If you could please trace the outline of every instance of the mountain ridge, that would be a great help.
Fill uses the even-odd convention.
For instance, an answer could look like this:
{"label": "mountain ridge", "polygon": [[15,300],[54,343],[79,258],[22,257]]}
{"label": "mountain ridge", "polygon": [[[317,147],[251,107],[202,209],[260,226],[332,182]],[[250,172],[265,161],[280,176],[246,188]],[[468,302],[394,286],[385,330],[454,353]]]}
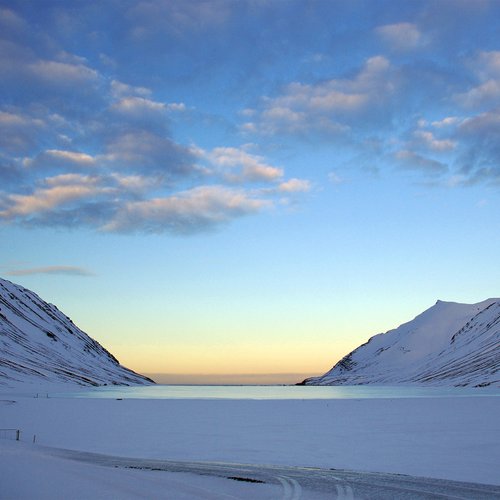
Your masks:
{"label": "mountain ridge", "polygon": [[86,386],[153,384],[152,380],[125,367],[108,351],[74,324],[72,320],[52,304],[46,302],[30,290],[0,277],[0,385],[28,382],[68,383]]}
{"label": "mountain ridge", "polygon": [[463,304],[438,300],[435,305],[424,311],[411,320],[394,329],[373,336],[366,342],[346,355],[322,376],[305,379],[301,384],[306,385],[352,385],[375,384],[408,384],[474,386],[500,386],[500,298],[492,298],[473,304]]}

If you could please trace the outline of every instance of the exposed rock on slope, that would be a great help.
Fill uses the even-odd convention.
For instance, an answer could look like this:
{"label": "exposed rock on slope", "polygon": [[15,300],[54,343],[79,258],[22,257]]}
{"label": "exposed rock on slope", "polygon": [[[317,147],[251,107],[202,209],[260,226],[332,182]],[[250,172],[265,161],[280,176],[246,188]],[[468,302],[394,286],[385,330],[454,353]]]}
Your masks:
{"label": "exposed rock on slope", "polygon": [[309,385],[407,384],[451,385],[458,386],[500,386],[500,299],[490,299],[476,304],[462,304],[440,301],[411,321],[402,325],[396,329],[375,336],[340,360],[329,372],[320,377],[306,379],[302,384]]}
{"label": "exposed rock on slope", "polygon": [[82,385],[102,385],[113,384],[117,385],[150,384],[155,382],[120,365],[116,358],[94,340],[74,325],[72,321],[53,305],[45,302],[33,292],[0,278],[0,386],[13,382],[25,382],[74,383]]}

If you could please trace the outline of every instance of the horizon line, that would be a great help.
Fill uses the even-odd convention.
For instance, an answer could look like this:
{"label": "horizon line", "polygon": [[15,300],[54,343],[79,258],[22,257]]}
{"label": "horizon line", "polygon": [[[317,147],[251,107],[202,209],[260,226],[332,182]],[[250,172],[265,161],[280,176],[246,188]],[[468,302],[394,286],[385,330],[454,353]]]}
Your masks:
{"label": "horizon line", "polygon": [[156,372],[143,372],[142,374],[150,378],[159,384],[200,385],[256,385],[293,384],[298,383],[309,377],[320,376],[321,373],[315,374],[299,372],[273,373],[194,373],[189,374]]}

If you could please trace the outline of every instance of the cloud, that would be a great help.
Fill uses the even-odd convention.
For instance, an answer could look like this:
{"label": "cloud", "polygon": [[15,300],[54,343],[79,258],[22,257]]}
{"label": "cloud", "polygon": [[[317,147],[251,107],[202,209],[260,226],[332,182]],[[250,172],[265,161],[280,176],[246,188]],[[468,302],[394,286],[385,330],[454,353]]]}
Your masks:
{"label": "cloud", "polygon": [[216,229],[234,220],[247,215],[256,214],[275,205],[275,198],[278,193],[306,192],[310,186],[308,181],[294,179],[280,184],[273,190],[237,188],[220,185],[200,185],[166,195],[153,196],[153,192],[163,187],[161,179],[149,176],[125,175],[115,172],[105,175],[86,175],[75,173],[67,173],[43,179],[29,194],[0,193],[0,220],[6,223],[16,223],[28,226],[76,227],[87,227],[104,232],[131,233],[169,233],[177,235],[187,235]]}
{"label": "cloud", "polygon": [[488,107],[500,105],[500,51],[482,51],[472,60],[468,62],[477,81],[477,85],[464,92],[454,94],[454,100],[465,108],[471,109]]}
{"label": "cloud", "polygon": [[149,132],[161,136],[170,136],[168,112],[172,110],[165,103],[142,97],[134,96],[129,96],[121,98],[110,105],[108,109],[103,112],[103,117],[109,128],[105,133],[112,134],[114,130],[123,133]]}
{"label": "cloud", "polygon": [[25,194],[13,193],[0,193],[0,222],[21,224],[29,227],[44,226],[71,228],[84,227],[97,228],[111,219],[119,205],[135,198],[143,192],[132,183],[122,182],[123,178],[118,176],[85,175],[69,173],[46,178],[38,182],[36,186],[29,192]]}
{"label": "cloud", "polygon": [[0,126],[7,127],[14,127],[19,126],[32,125],[43,126],[44,122],[41,120],[37,120],[25,115],[4,111],[0,111]]}
{"label": "cloud", "polygon": [[282,193],[289,193],[308,192],[313,188],[310,181],[302,179],[293,178],[280,184],[277,188],[278,191]]}
{"label": "cloud", "polygon": [[444,174],[448,171],[448,167],[444,164],[436,160],[424,157],[410,150],[401,150],[394,153],[394,158],[399,166],[404,169],[417,171],[427,175],[435,176]]}
{"label": "cloud", "polygon": [[390,24],[381,26],[375,29],[376,34],[380,36],[393,50],[402,51],[412,50],[422,45],[424,38],[421,32],[415,24],[407,22],[399,22],[401,23]]}
{"label": "cloud", "polygon": [[7,220],[19,218],[29,219],[34,216],[55,210],[59,210],[64,207],[83,200],[94,197],[102,193],[102,189],[94,185],[87,185],[83,183],[70,183],[59,185],[49,185],[49,187],[35,189],[33,193],[28,195],[10,194],[0,204],[0,208],[3,204],[6,208],[0,211],[0,218]]}
{"label": "cloud", "polygon": [[107,81],[97,69],[91,66],[87,60],[79,55],[67,51],[56,42],[47,31],[42,30],[31,24],[30,29],[17,36],[12,35],[0,41],[0,94],[10,97],[2,99],[3,104],[13,104],[25,114],[37,115],[45,119],[44,111],[50,114],[58,113],[63,116],[71,116],[80,120],[94,115],[94,106],[102,104],[106,95],[105,88]]}
{"label": "cloud", "polygon": [[481,167],[476,169],[473,173],[469,175],[467,181],[463,183],[466,185],[488,184],[494,187],[500,187],[500,167],[496,166],[490,167]]}
{"label": "cloud", "polygon": [[[253,153],[250,144],[239,147],[220,147],[204,150],[194,145],[186,147],[173,140],[167,126],[169,112],[183,112],[187,107],[182,103],[164,103],[154,99],[147,87],[134,87],[112,79],[92,115],[88,114],[69,116],[61,109],[53,109],[42,101],[31,107],[0,109],[0,128],[7,132],[3,137],[27,137],[20,148],[25,155],[1,158],[0,173],[4,190],[0,192],[0,221],[6,224],[18,224],[30,227],[56,227],[71,228],[86,227],[105,232],[168,232],[180,235],[215,229],[245,215],[258,213],[274,205],[279,191],[305,191],[308,184],[284,181],[285,173],[283,168],[270,164],[264,157]],[[77,84],[79,79],[103,81],[97,71],[87,72],[85,60],[66,53],[59,56],[66,61],[52,65],[40,60],[34,64],[39,71],[38,78],[50,78],[44,73],[53,70],[55,75]],[[281,185],[273,191],[249,189],[248,184],[263,184]],[[221,182],[228,185],[211,186],[210,182]],[[68,99],[68,95],[62,95],[62,102]]]}
{"label": "cloud", "polygon": [[[321,2],[313,10],[293,2],[263,2],[137,0],[114,12],[113,28],[106,32],[106,23],[95,22],[98,5],[78,1],[71,14],[65,7],[48,6],[45,12],[20,8],[0,9],[3,39],[0,43],[0,148],[0,218],[5,224],[60,227],[87,227],[99,231],[192,233],[219,227],[246,214],[257,214],[315,188],[309,180],[287,175],[286,157],[300,169],[302,150],[320,155],[312,150],[321,140],[321,155],[335,157],[342,170],[381,167],[384,160],[424,175],[443,175],[452,164],[458,179],[494,179],[498,155],[495,112],[500,62],[500,51],[478,51],[467,30],[455,30],[453,38],[461,47],[438,45],[440,35],[429,18],[430,8],[402,8],[392,24],[385,24],[378,7],[369,6],[366,18],[347,23],[339,31],[324,19],[349,20],[352,12],[347,6]],[[240,144],[233,134],[238,131],[260,135],[259,148]],[[380,40],[390,45],[391,57],[375,52]],[[418,128],[411,128],[417,116],[426,122]],[[312,28],[321,42],[309,43]],[[428,34],[432,34],[432,51],[428,50]],[[332,172],[330,182],[342,182]],[[466,109],[456,110],[457,98]],[[374,28],[378,40],[374,48]]]}
{"label": "cloud", "polygon": [[18,186],[22,181],[24,177],[24,173],[19,166],[17,162],[9,157],[2,154],[0,154],[0,194],[4,190],[14,187]]}
{"label": "cloud", "polygon": [[38,137],[46,134],[46,122],[40,118],[31,116],[25,112],[22,112],[16,109],[0,109],[0,147],[5,151],[12,153],[21,153],[31,149],[38,143]]}
{"label": "cloud", "polygon": [[88,170],[88,169],[96,166],[96,159],[92,156],[86,153],[76,151],[72,151],[53,149],[49,149],[40,153],[33,158],[26,157],[22,163],[24,167],[34,170],[38,172],[42,171],[63,170]]}
{"label": "cloud", "polygon": [[168,111],[175,112],[183,112],[187,110],[187,108],[185,104],[181,102],[178,103],[174,102],[175,103],[170,103],[166,104],[166,108]]}
{"label": "cloud", "polygon": [[209,2],[201,0],[196,0],[189,2],[178,2],[164,1],[144,0],[137,3],[130,8],[126,15],[132,22],[131,33],[134,39],[148,39],[159,34],[163,36],[167,34],[182,37],[188,32],[193,33],[204,32],[210,29],[220,27],[230,16],[234,3],[226,0],[213,0]]}
{"label": "cloud", "polygon": [[458,158],[458,162],[461,168],[459,173],[465,177],[464,183],[472,184],[485,183],[499,186],[500,170],[500,108],[496,108],[469,118],[462,121],[457,130],[457,135],[464,147],[464,153]]}
{"label": "cloud", "polygon": [[[101,79],[98,71],[87,65],[85,59],[63,51],[59,51],[52,54],[52,58],[39,57],[33,49],[13,40],[2,40],[0,44],[0,68],[3,73],[3,84],[11,84],[10,88],[15,91],[17,90],[31,93],[40,96],[45,93],[53,95],[60,90],[83,93],[90,87],[95,87]],[[15,83],[22,84],[20,89],[16,89]]]}
{"label": "cloud", "polygon": [[430,150],[437,152],[441,152],[453,150],[457,145],[456,141],[449,139],[437,139],[431,131],[418,130],[413,133],[413,137],[415,144]]}
{"label": "cloud", "polygon": [[166,109],[166,104],[141,97],[131,96],[133,97],[124,97],[110,107],[112,110],[122,114],[144,117],[145,114],[163,113]]}
{"label": "cloud", "polygon": [[480,51],[479,56],[475,59],[473,63],[476,72],[481,79],[486,80],[493,78],[500,78],[500,51]]}
{"label": "cloud", "polygon": [[167,136],[140,129],[136,129],[117,134],[107,139],[106,150],[105,154],[101,157],[102,161],[121,169],[130,169],[140,173],[155,174],[163,175],[168,180],[181,177],[186,177],[200,172],[194,163],[195,159],[191,150],[176,143]]}
{"label": "cloud", "polygon": [[359,123],[362,119],[366,120],[367,113],[382,106],[385,100],[391,96],[395,89],[395,84],[391,77],[391,64],[384,56],[375,56],[366,60],[363,66],[353,78],[337,78],[310,84],[294,82],[286,86],[282,94],[273,98],[264,98],[258,121],[248,122],[242,126],[244,131],[274,134],[282,132],[300,134],[310,131],[338,134],[348,131],[353,123]]}
{"label": "cloud", "polygon": [[6,31],[21,32],[28,29],[28,24],[24,21],[25,20],[12,10],[7,8],[0,8],[0,25],[2,29]]}
{"label": "cloud", "polygon": [[440,120],[435,121],[431,122],[431,125],[436,128],[441,128],[453,126],[459,124],[462,120],[462,119],[458,117],[453,116],[451,117],[446,117]]}
{"label": "cloud", "polygon": [[183,103],[167,103],[148,98],[137,96],[126,96],[118,99],[110,104],[108,109],[104,110],[102,114],[102,121],[103,135],[112,137],[114,136],[127,134],[129,138],[133,135],[150,134],[147,140],[150,143],[154,134],[159,138],[167,138],[171,136],[170,127],[170,119],[172,114],[186,111],[186,105]]}
{"label": "cloud", "polygon": [[491,79],[463,93],[455,94],[455,98],[460,104],[466,108],[479,108],[477,107],[488,106],[500,102],[500,80],[495,80]]}
{"label": "cloud", "polygon": [[[0,145],[10,152],[24,155],[24,167],[31,167],[34,172],[60,170],[80,170],[90,166],[103,170],[128,168],[140,174],[144,171],[159,173],[167,178],[187,176],[195,171],[189,149],[178,144],[172,139],[169,127],[169,113],[182,112],[187,108],[183,102],[164,103],[151,98],[152,92],[145,87],[128,85],[117,80],[107,80],[81,57],[62,51],[52,54],[53,58],[39,58],[31,51],[21,52],[16,58],[6,49],[9,73],[14,82],[6,93],[20,104],[18,108],[8,107],[0,108]],[[21,105],[22,101],[35,104]]]}
{"label": "cloud", "polygon": [[68,162],[80,165],[93,165],[95,162],[95,158],[85,153],[52,149],[46,151],[47,155],[65,162]]}
{"label": "cloud", "polygon": [[94,273],[84,268],[75,266],[69,266],[59,265],[57,266],[49,266],[36,268],[22,269],[13,270],[6,273],[7,275],[12,276],[23,276],[43,274],[56,275],[83,276],[94,276]]}
{"label": "cloud", "polygon": [[117,173],[111,173],[110,176],[111,179],[116,182],[117,187],[122,191],[129,193],[134,193],[139,194],[148,192],[159,184],[158,178],[154,177],[146,177],[138,175],[124,175]]}
{"label": "cloud", "polygon": [[112,80],[110,84],[111,95],[115,98],[120,98],[130,96],[148,97],[151,96],[152,92],[151,90],[145,87],[136,86],[132,86],[124,83],[117,80]]}
{"label": "cloud", "polygon": [[343,178],[339,176],[336,172],[332,171],[328,173],[328,179],[332,184],[337,185],[341,184],[345,182]]}
{"label": "cloud", "polygon": [[155,101],[149,98],[153,92],[149,89],[145,87],[137,87],[121,82],[117,80],[113,80],[110,85],[111,94],[117,101],[110,107],[114,111],[126,114],[134,114],[155,111],[186,111],[186,105],[181,102],[166,103]]}
{"label": "cloud", "polygon": [[211,230],[232,220],[246,215],[258,212],[273,205],[271,201],[253,196],[249,192],[215,185],[216,186],[200,186],[171,196],[127,203],[119,209],[113,219],[101,228],[107,232],[122,232],[171,233],[185,235]]}
{"label": "cloud", "polygon": [[497,108],[466,119],[462,122],[459,128],[460,133],[466,136],[472,136],[476,137],[480,136],[492,138],[500,137],[500,108]]}
{"label": "cloud", "polygon": [[98,78],[98,74],[96,70],[90,68],[82,64],[72,64],[49,60],[40,60],[28,64],[26,67],[31,76],[43,82],[48,83],[57,87],[70,87],[96,82]]}
{"label": "cloud", "polygon": [[283,178],[284,169],[267,164],[263,157],[249,153],[242,148],[228,147],[218,147],[208,151],[198,150],[199,155],[207,160],[216,173],[220,174],[227,182],[234,183],[265,182],[274,182]]}

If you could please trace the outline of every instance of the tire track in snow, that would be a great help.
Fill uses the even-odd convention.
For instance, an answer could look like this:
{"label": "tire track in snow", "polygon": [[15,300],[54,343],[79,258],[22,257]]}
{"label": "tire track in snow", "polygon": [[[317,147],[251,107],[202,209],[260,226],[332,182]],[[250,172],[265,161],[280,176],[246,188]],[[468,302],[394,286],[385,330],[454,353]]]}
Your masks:
{"label": "tire track in snow", "polygon": [[302,493],[302,489],[300,485],[296,480],[286,476],[276,476],[283,488],[283,500],[300,500]]}
{"label": "tire track in snow", "polygon": [[104,466],[148,470],[192,473],[220,477],[241,476],[259,480],[282,488],[283,492],[282,500],[300,500],[303,496],[308,499],[311,493],[317,498],[348,500],[356,498],[383,498],[384,500],[406,498],[425,500],[432,498],[488,500],[500,500],[500,486],[429,478],[423,478],[397,474],[361,472],[342,470],[337,469],[332,473],[331,469],[309,468],[276,465],[211,462],[188,462],[169,460],[131,458],[106,455],[96,453],[47,447],[37,447],[40,453]]}
{"label": "tire track in snow", "polygon": [[342,484],[338,485],[336,485],[336,499],[339,500],[354,500],[354,496],[352,488],[348,485]]}

